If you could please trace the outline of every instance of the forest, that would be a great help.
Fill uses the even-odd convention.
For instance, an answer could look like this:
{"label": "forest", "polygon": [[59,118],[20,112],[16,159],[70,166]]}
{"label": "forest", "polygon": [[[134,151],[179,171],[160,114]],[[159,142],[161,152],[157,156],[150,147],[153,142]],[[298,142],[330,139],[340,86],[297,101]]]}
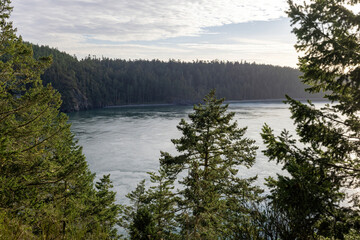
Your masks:
{"label": "forest", "polygon": [[[51,57],[35,57],[32,47],[17,35],[10,19],[12,9],[10,0],[0,0],[0,223],[0,239],[129,239],[136,240],[191,239],[212,240],[216,239],[285,240],[349,240],[360,239],[360,57],[360,15],[351,10],[348,6],[359,4],[360,0],[314,0],[300,3],[289,0],[287,13],[291,20],[293,31],[297,38],[296,50],[300,52],[299,63],[302,82],[308,86],[306,90],[309,94],[323,93],[330,104],[318,109],[311,101],[303,102],[285,96],[296,131],[296,136],[291,136],[285,128],[278,136],[266,123],[259,132],[266,147],[263,152],[268,159],[282,165],[284,172],[266,179],[267,193],[254,183],[256,177],[242,178],[238,175],[239,167],[251,168],[256,162],[256,146],[253,140],[245,137],[246,127],[239,127],[223,98],[217,98],[221,91],[212,90],[205,94],[202,102],[196,104],[186,120],[182,119],[177,126],[182,136],[171,140],[177,151],[176,155],[161,151],[158,172],[149,172],[151,184],[141,181],[135,189],[127,195],[130,204],[117,204],[109,175],[102,176],[94,183],[95,176],[90,170],[81,149],[70,130],[67,115],[60,111],[62,101],[59,92],[50,84],[45,84],[41,78],[52,63]],[[102,63],[106,60],[87,59],[89,64]],[[67,72],[69,78],[76,76],[75,70]],[[120,227],[125,230],[123,235],[118,231]],[[68,89],[80,87],[68,85]],[[228,64],[219,63],[219,68]],[[144,65],[152,63],[145,60]],[[77,62],[75,58],[68,59]]]}
{"label": "forest", "polygon": [[93,57],[89,56],[81,60],[52,48],[45,46],[32,45],[35,59],[46,56],[52,56],[53,62],[41,77],[45,86],[50,83],[54,88],[60,92],[63,102],[61,110],[67,112],[118,105],[145,104],[193,104],[198,102],[212,89],[216,89],[218,96],[224,97],[228,100],[279,99],[284,99],[285,93],[295,98],[320,98],[321,94],[315,95],[307,94],[304,90],[306,86],[299,79],[300,71],[287,67],[280,67],[243,62],[221,62],[217,61],[207,62],[203,61],[185,62],[170,60],[166,62],[158,60],[147,61],[143,60],[124,60]]}

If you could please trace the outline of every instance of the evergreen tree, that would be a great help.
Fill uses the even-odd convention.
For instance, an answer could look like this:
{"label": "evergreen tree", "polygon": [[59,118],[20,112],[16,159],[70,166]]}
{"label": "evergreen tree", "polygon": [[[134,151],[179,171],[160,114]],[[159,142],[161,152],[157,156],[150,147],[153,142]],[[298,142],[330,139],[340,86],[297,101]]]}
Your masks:
{"label": "evergreen tree", "polygon": [[[21,38],[16,36],[13,26],[8,20],[12,9],[9,0],[0,0],[0,154],[0,229],[6,229],[0,233],[1,238],[10,239],[89,239],[101,236],[112,237],[116,235],[112,229],[114,224],[103,223],[99,229],[88,228],[95,217],[88,212],[88,200],[94,198],[95,193],[102,200],[101,194],[108,189],[100,188],[98,192],[94,192],[93,183],[94,175],[90,172],[80,147],[76,145],[67,120],[67,115],[58,113],[61,103],[60,95],[49,85],[44,87],[40,79],[41,75],[51,62],[50,58],[34,59],[31,47],[23,42]],[[114,200],[111,196],[107,201],[107,206]],[[114,215],[107,212],[108,218],[113,219]]]}
{"label": "evergreen tree", "polygon": [[[247,216],[246,204],[251,200],[259,198],[260,189],[250,186],[256,178],[244,179],[238,177],[239,166],[251,167],[255,160],[255,150],[258,148],[253,145],[254,141],[243,137],[247,128],[238,128],[237,123],[232,120],[235,113],[226,113],[228,105],[222,105],[224,100],[215,98],[215,91],[211,91],[204,99],[204,104],[194,105],[194,113],[189,114],[190,122],[186,122],[183,118],[178,126],[183,135],[180,139],[172,139],[180,155],[172,156],[168,153],[162,153],[161,165],[170,179],[179,178],[180,188],[176,194],[179,195],[177,219],[180,224],[181,234],[185,239],[207,239],[230,238],[231,234],[227,229],[227,223],[231,222],[238,225],[243,225]],[[235,215],[240,216],[235,218],[238,222],[234,223]]]}
{"label": "evergreen tree", "polygon": [[[257,147],[253,145],[254,141],[244,137],[246,128],[238,128],[236,121],[233,121],[234,113],[226,113],[228,105],[223,105],[223,99],[216,99],[214,90],[204,98],[204,104],[195,105],[193,113],[189,114],[190,122],[186,122],[183,118],[177,128],[184,134],[181,138],[172,140],[180,154],[176,156],[161,151],[160,170],[156,173],[149,173],[152,184],[147,191],[145,187],[145,181],[141,182],[135,190],[127,196],[133,204],[125,208],[122,226],[128,230],[131,239],[243,239],[264,239],[254,214],[258,211],[253,207],[262,200],[260,188],[252,185],[256,178],[243,179],[238,176],[240,166],[251,167],[255,160],[255,152]],[[179,189],[173,189],[178,185]]]}
{"label": "evergreen tree", "polygon": [[175,220],[176,216],[176,209],[177,205],[176,202],[177,198],[174,193],[174,179],[168,179],[166,171],[161,167],[157,174],[153,172],[150,172],[150,180],[153,184],[147,192],[147,196],[149,200],[148,206],[151,210],[153,218],[155,225],[156,236],[153,237],[153,239],[178,239],[177,228],[178,226]]}
{"label": "evergreen tree", "polygon": [[111,239],[115,239],[119,238],[115,225],[118,225],[120,221],[119,217],[122,209],[120,205],[115,203],[115,199],[116,193],[110,190],[113,186],[109,175],[105,175],[95,184],[96,190],[91,199],[90,203],[86,204],[90,206],[89,214],[93,219],[88,225],[88,231],[96,231],[101,233],[98,238],[104,239],[108,238]]}
{"label": "evergreen tree", "polygon": [[132,205],[125,207],[122,219],[121,226],[128,230],[131,239],[135,240],[136,239],[143,240],[152,239],[152,237],[156,236],[155,223],[149,205],[148,206],[149,201],[148,197],[146,193],[145,184],[145,179],[137,185],[136,189],[127,195],[127,197],[130,201]]}
{"label": "evergreen tree", "polygon": [[60,110],[68,112],[114,105],[163,103],[182,104],[192,104],[201,101],[203,96],[212,89],[216,88],[218,94],[229,100],[260,99],[276,99],[283,98],[285,94],[290,94],[296,98],[321,97],[321,94],[314,96],[303,91],[306,86],[299,81],[300,71],[294,68],[265,65],[223,61],[197,61],[190,63],[171,60],[167,62],[156,60],[149,61],[145,60],[128,61],[124,60],[103,58],[101,59],[89,57],[79,60],[70,55],[50,47],[33,45],[34,55],[36,59],[42,56],[53,55],[53,64],[41,75],[44,85],[51,83],[53,87],[61,93],[63,102]]}
{"label": "evergreen tree", "polygon": [[332,102],[319,110],[311,101],[306,104],[294,100],[289,97],[287,99],[295,123],[298,136],[297,140],[290,136],[285,130],[279,137],[275,137],[271,129],[265,124],[262,135],[267,147],[265,154],[272,160],[277,160],[290,175],[279,175],[277,179],[269,179],[268,184],[271,190],[270,200],[274,210],[280,212],[286,223],[286,228],[282,227],[277,228],[282,239],[318,239],[322,236],[334,239],[344,239],[349,232],[360,235],[358,206],[357,196],[353,194],[353,201],[349,203],[344,202],[352,199],[344,194],[359,187],[360,158],[359,145],[360,121],[359,117],[360,103],[360,66],[360,39],[359,30],[360,26],[359,15],[352,12],[349,6],[360,3],[358,0],[313,0],[302,4],[297,4],[292,1],[288,1],[290,6],[288,13],[294,27],[293,31],[299,39],[295,48],[305,54],[299,58],[300,69],[303,73],[303,82],[310,85],[309,92],[316,93],[320,91],[326,91],[326,98]]}
{"label": "evergreen tree", "polygon": [[152,182],[153,186],[146,190],[145,185],[145,180],[141,181],[133,192],[127,195],[132,205],[125,208],[122,219],[123,220],[121,226],[128,230],[131,239],[146,239],[163,240],[167,239],[172,240],[179,238],[176,220],[176,198],[173,192],[174,186],[173,184],[174,180],[168,178],[164,169],[160,168],[158,174],[151,172],[149,173],[151,182]]}

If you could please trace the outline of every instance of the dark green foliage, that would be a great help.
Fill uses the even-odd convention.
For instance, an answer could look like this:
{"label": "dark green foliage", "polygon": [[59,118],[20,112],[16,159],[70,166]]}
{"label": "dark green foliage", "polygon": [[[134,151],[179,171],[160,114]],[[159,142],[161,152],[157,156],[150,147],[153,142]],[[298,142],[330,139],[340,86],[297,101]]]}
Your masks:
{"label": "dark green foliage", "polygon": [[[359,85],[359,46],[360,41],[359,32],[360,23],[359,16],[355,14],[346,7],[346,3],[358,4],[360,1],[319,0],[299,5],[289,0],[290,8],[288,13],[294,25],[294,32],[298,37],[297,50],[305,52],[304,56],[299,58],[299,66],[304,75],[302,76],[304,83],[310,85],[309,92],[327,91],[326,97],[333,103],[319,110],[310,102],[305,104],[286,97],[296,126],[298,138],[293,138],[284,130],[280,136],[276,137],[268,126],[264,126],[262,136],[267,147],[264,152],[270,159],[282,164],[288,175],[279,175],[277,179],[268,178],[268,185],[271,190],[270,200],[272,209],[280,213],[282,223],[278,222],[274,225],[282,239],[317,239],[321,236],[333,239],[345,239],[349,232],[360,234],[360,228],[357,195],[346,197],[346,194],[359,187],[359,176],[360,168],[359,155],[359,125],[360,96]],[[353,202],[345,203],[352,198]]]}
{"label": "dark green foliage", "polygon": [[125,207],[123,216],[121,226],[127,229],[129,233],[131,239],[153,239],[147,236],[155,236],[155,225],[152,214],[150,210],[148,205],[149,201],[145,188],[145,180],[140,182],[135,190],[127,195],[132,205]]}
{"label": "dark green foliage", "polygon": [[177,233],[177,225],[175,220],[176,214],[176,198],[173,192],[174,187],[173,184],[174,180],[167,178],[166,172],[161,168],[158,174],[154,173],[149,173],[153,184],[149,189],[145,190],[145,181],[140,182],[137,187],[136,190],[127,195],[132,205],[125,208],[122,220],[123,220],[121,226],[128,230],[131,239],[136,239],[140,238],[145,239],[178,239]]}
{"label": "dark green foliage", "polygon": [[166,171],[161,167],[158,174],[154,173],[149,173],[153,186],[151,186],[147,193],[149,201],[148,206],[150,206],[153,216],[153,221],[155,224],[155,231],[154,238],[159,239],[177,239],[177,234],[175,234],[177,230],[177,224],[175,220],[176,214],[177,198],[173,192],[174,186],[174,179],[168,179]]}
{"label": "dark green foliage", "polygon": [[[142,237],[148,234],[151,239],[260,239],[261,232],[254,223],[253,214],[255,210],[252,205],[261,201],[262,190],[252,185],[256,178],[243,179],[238,176],[240,166],[251,167],[255,160],[255,152],[257,148],[253,145],[254,141],[243,137],[247,128],[238,128],[237,123],[232,120],[234,113],[226,113],[228,105],[223,105],[223,99],[216,99],[214,90],[204,100],[204,104],[194,105],[194,112],[189,115],[190,123],[182,119],[177,128],[183,133],[181,138],[172,140],[180,155],[174,156],[164,152],[161,153],[159,174],[150,173],[153,185],[149,190],[145,190],[144,182],[141,182],[135,191],[128,195],[133,204],[128,209],[123,226],[130,232],[131,237],[136,236]],[[173,186],[179,184],[179,189],[175,190]]]}
{"label": "dark green foliage", "polygon": [[[114,239],[118,238],[117,231],[114,227],[119,224],[119,217],[121,210],[120,205],[115,203],[115,197],[116,193],[110,190],[113,186],[110,179],[110,175],[105,175],[95,184],[96,190],[94,198],[92,203],[91,212],[91,217],[92,215],[95,221],[90,224],[94,224],[104,232],[103,237],[108,238]],[[94,228],[94,226],[91,227]]]}
{"label": "dark green foliage", "polygon": [[[108,206],[114,206],[114,196],[108,191],[109,185],[99,185],[98,191],[95,191],[92,184],[94,176],[89,170],[81,149],[74,140],[65,114],[58,113],[61,103],[60,95],[49,85],[43,87],[40,76],[51,63],[51,58],[34,59],[31,47],[23,43],[21,38],[17,37],[11,23],[7,21],[11,12],[10,1],[0,1],[0,26],[1,30],[0,47],[0,231],[0,239],[88,239],[117,237],[116,233],[113,228],[116,211],[97,214],[89,214],[91,205],[87,204],[90,200],[96,198],[96,204],[103,204],[106,210]],[[91,223],[98,218],[106,220],[100,223],[96,229]]]}
{"label": "dark green foliage", "polygon": [[144,240],[155,239],[157,238],[151,236],[156,236],[155,230],[155,226],[154,221],[152,217],[152,214],[147,207],[142,207],[138,209],[137,210],[134,216],[132,224],[130,227],[130,235],[132,240]]}
{"label": "dark green foliage", "polygon": [[234,224],[243,227],[247,219],[247,203],[259,200],[260,189],[250,186],[255,179],[242,179],[237,176],[239,166],[251,167],[255,160],[255,151],[257,147],[253,146],[254,141],[243,137],[247,128],[238,128],[237,123],[232,121],[234,113],[227,113],[227,105],[222,105],[224,99],[216,99],[214,90],[204,100],[204,104],[194,105],[194,113],[189,114],[190,122],[186,122],[183,118],[178,126],[183,135],[180,139],[172,140],[180,154],[174,157],[167,153],[163,153],[161,164],[167,171],[171,179],[182,173],[186,175],[178,179],[183,188],[177,192],[180,196],[178,203],[180,208],[179,215],[179,220],[183,235],[190,239],[214,239],[222,236],[229,237],[234,233],[229,225]]}
{"label": "dark green foliage", "polygon": [[73,111],[115,105],[153,103],[189,104],[201,101],[202,97],[212,89],[217,89],[218,94],[229,100],[260,99],[282,99],[286,93],[297,98],[302,98],[310,96],[302,90],[306,87],[299,80],[300,71],[286,67],[278,67],[267,65],[250,64],[245,62],[220,62],[214,61],[210,62],[198,61],[190,63],[171,60],[167,62],[157,60],[149,61],[140,60],[132,61],[90,58],[90,56],[82,60],[78,60],[70,55],[48,47],[33,45],[35,57],[53,55],[54,63],[42,76],[45,84],[50,83],[61,93],[63,102],[62,111]]}

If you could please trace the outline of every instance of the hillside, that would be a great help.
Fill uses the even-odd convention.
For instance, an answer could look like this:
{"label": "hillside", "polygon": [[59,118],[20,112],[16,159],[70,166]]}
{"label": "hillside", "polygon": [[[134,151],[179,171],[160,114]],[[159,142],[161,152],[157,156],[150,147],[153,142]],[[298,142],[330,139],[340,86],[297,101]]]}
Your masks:
{"label": "hillside", "polygon": [[284,98],[285,94],[295,98],[307,98],[311,96],[303,91],[305,87],[299,80],[300,72],[294,68],[265,65],[244,62],[221,62],[217,61],[207,62],[202,61],[186,62],[171,60],[167,62],[156,60],[149,61],[143,60],[129,61],[125,60],[90,57],[80,60],[68,54],[46,46],[33,45],[34,58],[51,55],[53,56],[53,64],[42,76],[44,84],[50,83],[61,93],[63,102],[61,111],[68,112],[115,105],[168,103],[173,104],[187,104],[197,102],[211,89],[216,88],[218,97],[224,97],[228,100],[277,99]]}

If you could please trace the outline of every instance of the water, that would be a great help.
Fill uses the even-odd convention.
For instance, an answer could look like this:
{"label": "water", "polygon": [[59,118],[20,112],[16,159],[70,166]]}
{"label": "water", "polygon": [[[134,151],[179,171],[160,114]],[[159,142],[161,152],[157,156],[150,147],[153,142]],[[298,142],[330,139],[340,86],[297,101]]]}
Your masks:
{"label": "water", "polygon": [[[176,154],[176,150],[170,140],[174,138],[178,138],[182,135],[176,128],[181,118],[187,119],[187,115],[192,111],[192,106],[140,106],[136,107],[122,107],[78,112],[69,114],[72,130],[81,145],[92,172],[96,172],[97,178],[110,173],[119,203],[127,202],[125,195],[136,188],[137,183],[144,179],[149,179],[147,172],[156,171],[159,165],[158,160],[160,156],[160,151],[165,151]],[[235,119],[240,127],[248,127],[245,137],[256,140],[258,147],[256,164],[250,169],[241,169],[240,176],[247,177],[258,175],[257,185],[263,186],[264,178],[276,175],[282,168],[269,160],[261,153],[264,148],[260,134],[262,126],[266,123],[274,130],[275,134],[279,134],[284,128],[294,134],[294,128],[287,105],[280,102],[242,102],[229,104],[229,111],[235,112]]]}

